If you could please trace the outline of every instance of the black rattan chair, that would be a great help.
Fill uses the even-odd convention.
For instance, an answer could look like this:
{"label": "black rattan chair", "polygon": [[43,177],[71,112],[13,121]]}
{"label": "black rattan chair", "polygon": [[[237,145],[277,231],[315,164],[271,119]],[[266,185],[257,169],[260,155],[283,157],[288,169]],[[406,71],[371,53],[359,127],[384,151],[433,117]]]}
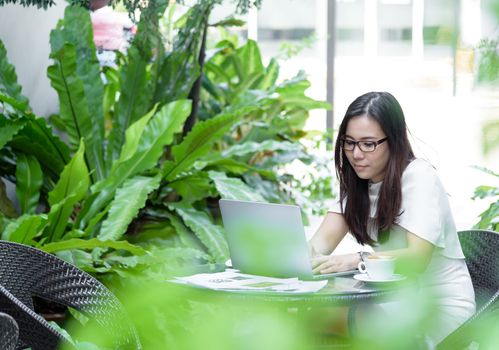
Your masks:
{"label": "black rattan chair", "polygon": [[0,348],[6,350],[15,350],[18,339],[19,331],[18,326],[16,322],[10,315],[0,312]]}
{"label": "black rattan chair", "polygon": [[113,346],[118,349],[140,349],[141,346],[134,328],[130,323],[122,306],[118,300],[106,287],[93,277],[85,272],[53,255],[32,247],[12,242],[0,241],[0,312],[6,312],[15,319],[19,327],[19,340],[16,348],[21,349],[27,347],[34,349],[55,349],[60,342],[68,343],[65,337],[34,311],[33,302],[33,296],[74,308],[87,316],[95,322],[111,336],[114,342]]}
{"label": "black rattan chair", "polygon": [[438,349],[461,349],[468,348],[469,344],[474,344],[472,348],[487,349],[493,344],[492,336],[498,340],[499,330],[499,233],[493,231],[481,230],[470,230],[468,231],[462,231],[458,233],[463,250],[474,287],[477,310],[475,314],[466,322],[438,345]]}

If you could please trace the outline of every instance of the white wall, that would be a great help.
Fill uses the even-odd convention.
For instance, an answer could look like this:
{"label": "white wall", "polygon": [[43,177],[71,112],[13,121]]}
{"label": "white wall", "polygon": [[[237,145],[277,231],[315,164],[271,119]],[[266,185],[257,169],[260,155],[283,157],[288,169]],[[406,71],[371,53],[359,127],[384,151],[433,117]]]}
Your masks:
{"label": "white wall", "polygon": [[49,36],[51,29],[55,27],[58,19],[62,18],[66,2],[58,0],[57,4],[47,10],[39,9],[35,7],[25,7],[11,4],[0,7],[0,39],[5,45],[9,62],[15,66],[19,83],[23,88],[22,93],[29,98],[31,106],[36,115],[49,115],[58,111],[57,95],[50,85],[47,75],[47,68],[50,64],[49,56],[50,52]]}

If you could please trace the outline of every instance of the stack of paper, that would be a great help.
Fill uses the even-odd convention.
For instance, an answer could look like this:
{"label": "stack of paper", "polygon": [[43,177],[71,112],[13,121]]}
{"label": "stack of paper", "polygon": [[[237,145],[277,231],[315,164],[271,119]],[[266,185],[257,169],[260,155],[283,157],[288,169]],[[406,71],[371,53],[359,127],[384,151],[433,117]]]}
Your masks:
{"label": "stack of paper", "polygon": [[232,269],[225,270],[227,271],[215,273],[206,273],[183,277],[179,277],[175,278],[174,282],[193,285],[218,290],[247,291],[264,292],[301,293],[311,293],[316,292],[322,288],[327,284],[327,280],[317,281],[303,281],[296,278],[290,278],[284,279],[244,274]]}

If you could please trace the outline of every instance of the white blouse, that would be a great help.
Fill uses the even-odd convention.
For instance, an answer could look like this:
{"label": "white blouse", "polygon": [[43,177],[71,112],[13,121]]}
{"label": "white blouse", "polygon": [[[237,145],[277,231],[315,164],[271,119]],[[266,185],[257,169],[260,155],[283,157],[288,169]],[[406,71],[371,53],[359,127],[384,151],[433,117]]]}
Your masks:
{"label": "white blouse", "polygon": [[[389,239],[382,243],[377,242],[378,231],[375,220],[379,191],[383,182],[369,184],[369,196],[371,205],[370,218],[368,222],[368,234],[377,243],[372,247],[376,251],[381,251],[407,248],[407,231],[433,244],[434,248],[431,260],[425,271],[419,278],[420,291],[434,296],[440,311],[436,320],[439,326],[427,331],[427,336],[435,345],[460,325],[475,312],[475,305],[474,292],[470,276],[464,260],[464,256],[459,242],[455,225],[448,200],[448,196],[433,167],[423,159],[416,159],[409,164],[402,175],[402,194],[401,213],[398,218],[397,223],[390,231]],[[341,206],[338,201],[329,211],[342,214]],[[400,309],[400,304],[396,307],[392,314],[397,314]],[[390,304],[384,304],[384,309],[389,309]]]}
{"label": "white blouse", "polygon": [[[416,159],[408,165],[403,174],[401,182],[402,188],[402,200],[400,214],[397,220],[397,224],[392,230],[388,242],[376,245],[372,248],[378,251],[403,248],[407,246],[406,235],[396,233],[407,231],[433,244],[438,254],[453,259],[465,259],[458,239],[455,225],[445,189],[439,179],[434,168],[427,161],[420,159]],[[377,242],[378,229],[375,223],[378,197],[382,182],[369,184],[369,196],[371,205],[370,218],[368,225],[368,235]],[[328,211],[342,213],[341,207],[339,201]]]}

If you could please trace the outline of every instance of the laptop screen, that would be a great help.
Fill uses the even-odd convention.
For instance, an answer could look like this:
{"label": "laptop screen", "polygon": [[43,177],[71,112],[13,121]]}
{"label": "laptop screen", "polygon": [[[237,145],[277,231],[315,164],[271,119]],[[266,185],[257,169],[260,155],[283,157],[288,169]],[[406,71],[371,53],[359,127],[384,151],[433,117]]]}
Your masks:
{"label": "laptop screen", "polygon": [[299,206],[228,200],[220,200],[220,206],[230,252],[233,267],[244,273],[258,275],[277,277],[309,277],[312,275],[307,245]]}

